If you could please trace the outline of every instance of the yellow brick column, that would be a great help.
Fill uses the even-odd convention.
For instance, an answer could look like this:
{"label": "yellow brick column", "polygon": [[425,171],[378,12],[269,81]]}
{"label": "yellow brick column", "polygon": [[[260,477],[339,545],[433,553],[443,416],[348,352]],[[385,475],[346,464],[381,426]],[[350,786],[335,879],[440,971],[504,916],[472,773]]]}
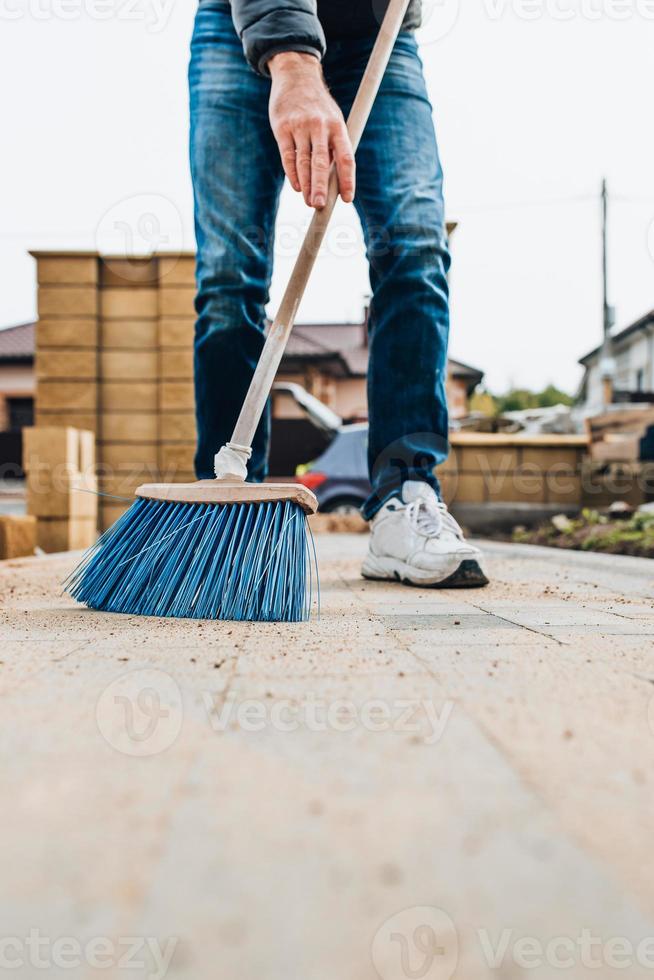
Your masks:
{"label": "yellow brick column", "polygon": [[103,531],[114,522],[130,504],[135,487],[141,483],[158,480],[158,341],[157,330],[159,269],[157,257],[131,258],[104,256],[100,258],[99,295],[99,333],[98,458],[101,492],[115,496],[100,498],[100,526]]}
{"label": "yellow brick column", "polygon": [[39,321],[36,330],[36,354],[35,358],[36,392],[35,420],[37,425],[70,426],[97,432],[98,396],[98,260],[94,253],[41,252],[31,252],[37,263]]}
{"label": "yellow brick column", "polygon": [[183,482],[195,479],[193,462],[196,442],[193,377],[193,339],[195,316],[193,302],[195,294],[195,256],[191,254],[159,257],[159,317],[158,324],[159,346],[159,451],[158,458],[161,478],[167,482]]}

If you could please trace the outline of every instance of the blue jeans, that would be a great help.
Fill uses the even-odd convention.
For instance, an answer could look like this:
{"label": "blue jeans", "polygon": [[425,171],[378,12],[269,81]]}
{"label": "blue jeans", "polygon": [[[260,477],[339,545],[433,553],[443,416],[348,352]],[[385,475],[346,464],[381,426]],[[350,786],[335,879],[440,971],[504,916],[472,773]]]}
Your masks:
{"label": "blue jeans", "polygon": [[[445,387],[449,322],[447,272],[449,265],[442,193],[442,173],[422,68],[413,34],[403,31],[396,44],[357,154],[357,185],[355,205],[363,227],[372,289],[368,382],[369,426],[368,459],[372,489],[363,514],[369,520],[388,498],[398,493],[405,479],[423,480],[439,491],[434,469],[448,454],[448,418]],[[191,116],[190,154],[194,190],[197,249],[197,319],[194,356],[198,439],[196,469],[199,479],[213,476],[213,454],[228,441],[263,344],[264,308],[268,300],[272,267],[275,218],[284,174],[268,118],[269,80],[255,74],[247,65],[226,4],[220,0],[202,0],[196,18],[189,73]],[[332,94],[347,117],[375,38],[332,41],[322,67]],[[261,420],[254,442],[249,478],[258,481],[266,477],[269,416]]]}

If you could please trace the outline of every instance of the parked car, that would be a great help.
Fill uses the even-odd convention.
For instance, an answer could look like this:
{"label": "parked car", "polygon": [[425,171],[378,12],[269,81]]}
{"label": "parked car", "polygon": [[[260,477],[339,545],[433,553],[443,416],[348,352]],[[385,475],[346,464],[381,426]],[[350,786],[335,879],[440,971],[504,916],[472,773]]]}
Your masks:
{"label": "parked car", "polygon": [[298,473],[297,480],[315,493],[318,500],[320,511],[331,513],[350,513],[358,511],[370,493],[371,488],[368,476],[367,458],[368,426],[367,422],[340,426],[326,450],[303,471]]}
{"label": "parked car", "polygon": [[288,476],[295,473],[295,479],[312,490],[316,494],[321,512],[350,513],[359,510],[370,491],[367,467],[368,423],[345,424],[338,415],[298,384],[291,382],[276,382],[273,391],[273,398],[286,398],[292,400],[294,411],[283,413],[287,417],[273,418],[270,473],[272,477]]}

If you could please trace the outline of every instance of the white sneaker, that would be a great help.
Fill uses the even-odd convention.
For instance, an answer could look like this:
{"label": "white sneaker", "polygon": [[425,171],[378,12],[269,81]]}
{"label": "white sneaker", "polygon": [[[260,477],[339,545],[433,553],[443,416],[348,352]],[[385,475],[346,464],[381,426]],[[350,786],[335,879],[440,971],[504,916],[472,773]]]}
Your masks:
{"label": "white sneaker", "polygon": [[421,481],[408,481],[403,484],[401,498],[391,498],[372,519],[368,554],[362,566],[362,573],[365,578],[402,581],[406,584],[430,587],[480,587],[489,583],[479,565],[480,551],[465,541],[461,528],[428,484]]}

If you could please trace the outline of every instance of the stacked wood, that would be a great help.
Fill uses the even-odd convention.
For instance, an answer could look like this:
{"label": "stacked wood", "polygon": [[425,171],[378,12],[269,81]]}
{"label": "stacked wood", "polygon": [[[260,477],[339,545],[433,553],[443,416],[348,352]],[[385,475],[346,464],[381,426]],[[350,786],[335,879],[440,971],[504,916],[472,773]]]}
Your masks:
{"label": "stacked wood", "polygon": [[640,442],[649,427],[654,425],[654,407],[642,409],[626,407],[603,413],[586,420],[591,460],[595,462],[618,462],[637,463],[640,458]]}

